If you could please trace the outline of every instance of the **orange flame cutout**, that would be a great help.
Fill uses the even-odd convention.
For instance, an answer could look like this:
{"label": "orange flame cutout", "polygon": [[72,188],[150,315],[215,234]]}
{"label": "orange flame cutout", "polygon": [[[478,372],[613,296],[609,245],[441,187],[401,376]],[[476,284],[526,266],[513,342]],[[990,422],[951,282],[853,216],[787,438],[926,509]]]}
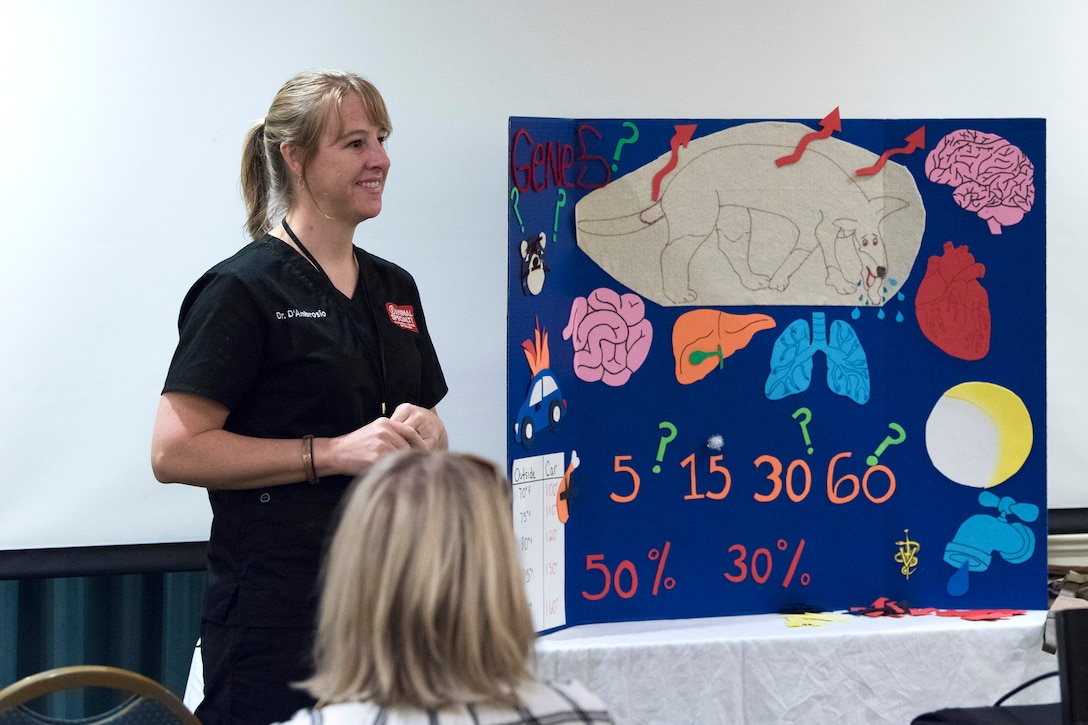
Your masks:
{"label": "orange flame cutout", "polygon": [[541,328],[538,319],[536,319],[535,340],[524,340],[522,346],[533,377],[541,371],[550,367],[550,355],[548,347],[548,333]]}

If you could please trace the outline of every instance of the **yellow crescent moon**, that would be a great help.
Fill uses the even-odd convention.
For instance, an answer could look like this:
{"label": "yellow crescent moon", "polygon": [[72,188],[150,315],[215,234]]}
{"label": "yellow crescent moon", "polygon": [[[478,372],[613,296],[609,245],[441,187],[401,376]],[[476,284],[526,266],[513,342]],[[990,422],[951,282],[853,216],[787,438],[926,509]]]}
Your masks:
{"label": "yellow crescent moon", "polygon": [[980,488],[987,488],[999,485],[1016,473],[1027,459],[1033,444],[1033,430],[1030,416],[1022,400],[1013,392],[996,384],[981,382],[966,382],[953,387],[943,394],[932,410],[926,424],[926,447],[934,466],[945,476],[959,484]]}

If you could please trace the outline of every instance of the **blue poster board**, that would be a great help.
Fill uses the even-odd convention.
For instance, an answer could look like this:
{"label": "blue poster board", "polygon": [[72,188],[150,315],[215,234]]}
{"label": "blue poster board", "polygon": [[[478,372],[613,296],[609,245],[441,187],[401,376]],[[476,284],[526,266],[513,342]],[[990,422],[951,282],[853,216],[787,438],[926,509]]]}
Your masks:
{"label": "blue poster board", "polygon": [[837,110],[820,121],[510,118],[509,133],[508,455],[526,579],[539,629],[591,622],[863,607],[883,596],[915,607],[1033,609],[1046,608],[1046,405],[1045,122],[1040,119],[840,119]]}

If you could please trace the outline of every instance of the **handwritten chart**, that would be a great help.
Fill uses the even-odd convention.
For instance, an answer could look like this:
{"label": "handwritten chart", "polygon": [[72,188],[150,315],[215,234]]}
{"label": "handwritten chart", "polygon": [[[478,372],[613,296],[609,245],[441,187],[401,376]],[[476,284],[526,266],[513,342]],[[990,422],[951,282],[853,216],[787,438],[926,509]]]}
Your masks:
{"label": "handwritten chart", "polygon": [[538,631],[566,625],[565,587],[565,529],[560,522],[557,505],[559,490],[564,474],[564,454],[558,453],[521,459],[513,463],[511,479],[513,484],[514,502],[513,512],[515,535],[519,550],[534,623]]}

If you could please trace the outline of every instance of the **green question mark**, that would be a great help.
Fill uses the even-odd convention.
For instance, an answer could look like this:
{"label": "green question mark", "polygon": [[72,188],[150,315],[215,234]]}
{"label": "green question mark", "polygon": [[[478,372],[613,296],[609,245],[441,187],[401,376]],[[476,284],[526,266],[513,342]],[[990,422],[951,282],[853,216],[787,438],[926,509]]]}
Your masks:
{"label": "green question mark", "polygon": [[812,421],[812,412],[806,407],[801,407],[791,416],[796,419],[803,415],[803,419],[799,422],[803,435],[804,440],[807,447],[807,453],[812,454],[814,449],[811,445],[810,436],[806,426]]}
{"label": "green question mark", "polygon": [[[618,162],[621,152],[622,147],[626,144],[632,144],[638,140],[639,136],[639,132],[637,127],[633,122],[625,121],[623,125],[631,129],[632,135],[628,138],[623,138],[618,141],[613,157],[614,162]],[[613,163],[611,166],[612,171],[617,171],[618,167],[618,163]]]}
{"label": "green question mark", "polygon": [[897,433],[897,437],[886,436],[873,455],[868,456],[866,461],[869,466],[873,466],[877,465],[880,456],[889,445],[898,445],[906,440],[906,434],[904,429],[896,423],[892,422],[887,426]]}
{"label": "green question mark", "polygon": [[652,469],[654,473],[660,473],[661,469],[660,463],[664,455],[666,445],[673,440],[674,440],[677,434],[677,428],[670,422],[664,421],[659,424],[659,429],[665,430],[669,431],[667,435],[662,437],[660,441],[656,458],[658,464],[655,464]]}
{"label": "green question mark", "polygon": [[553,241],[557,241],[557,233],[559,212],[560,208],[565,206],[566,202],[566,190],[561,188],[557,191],[560,197],[556,204],[555,211],[555,215],[553,225]]}
{"label": "green question mark", "polygon": [[525,230],[523,221],[518,208],[518,204],[520,199],[520,194],[519,190],[516,186],[511,188],[510,198],[513,202],[513,208],[518,221],[521,227],[522,233]]}

